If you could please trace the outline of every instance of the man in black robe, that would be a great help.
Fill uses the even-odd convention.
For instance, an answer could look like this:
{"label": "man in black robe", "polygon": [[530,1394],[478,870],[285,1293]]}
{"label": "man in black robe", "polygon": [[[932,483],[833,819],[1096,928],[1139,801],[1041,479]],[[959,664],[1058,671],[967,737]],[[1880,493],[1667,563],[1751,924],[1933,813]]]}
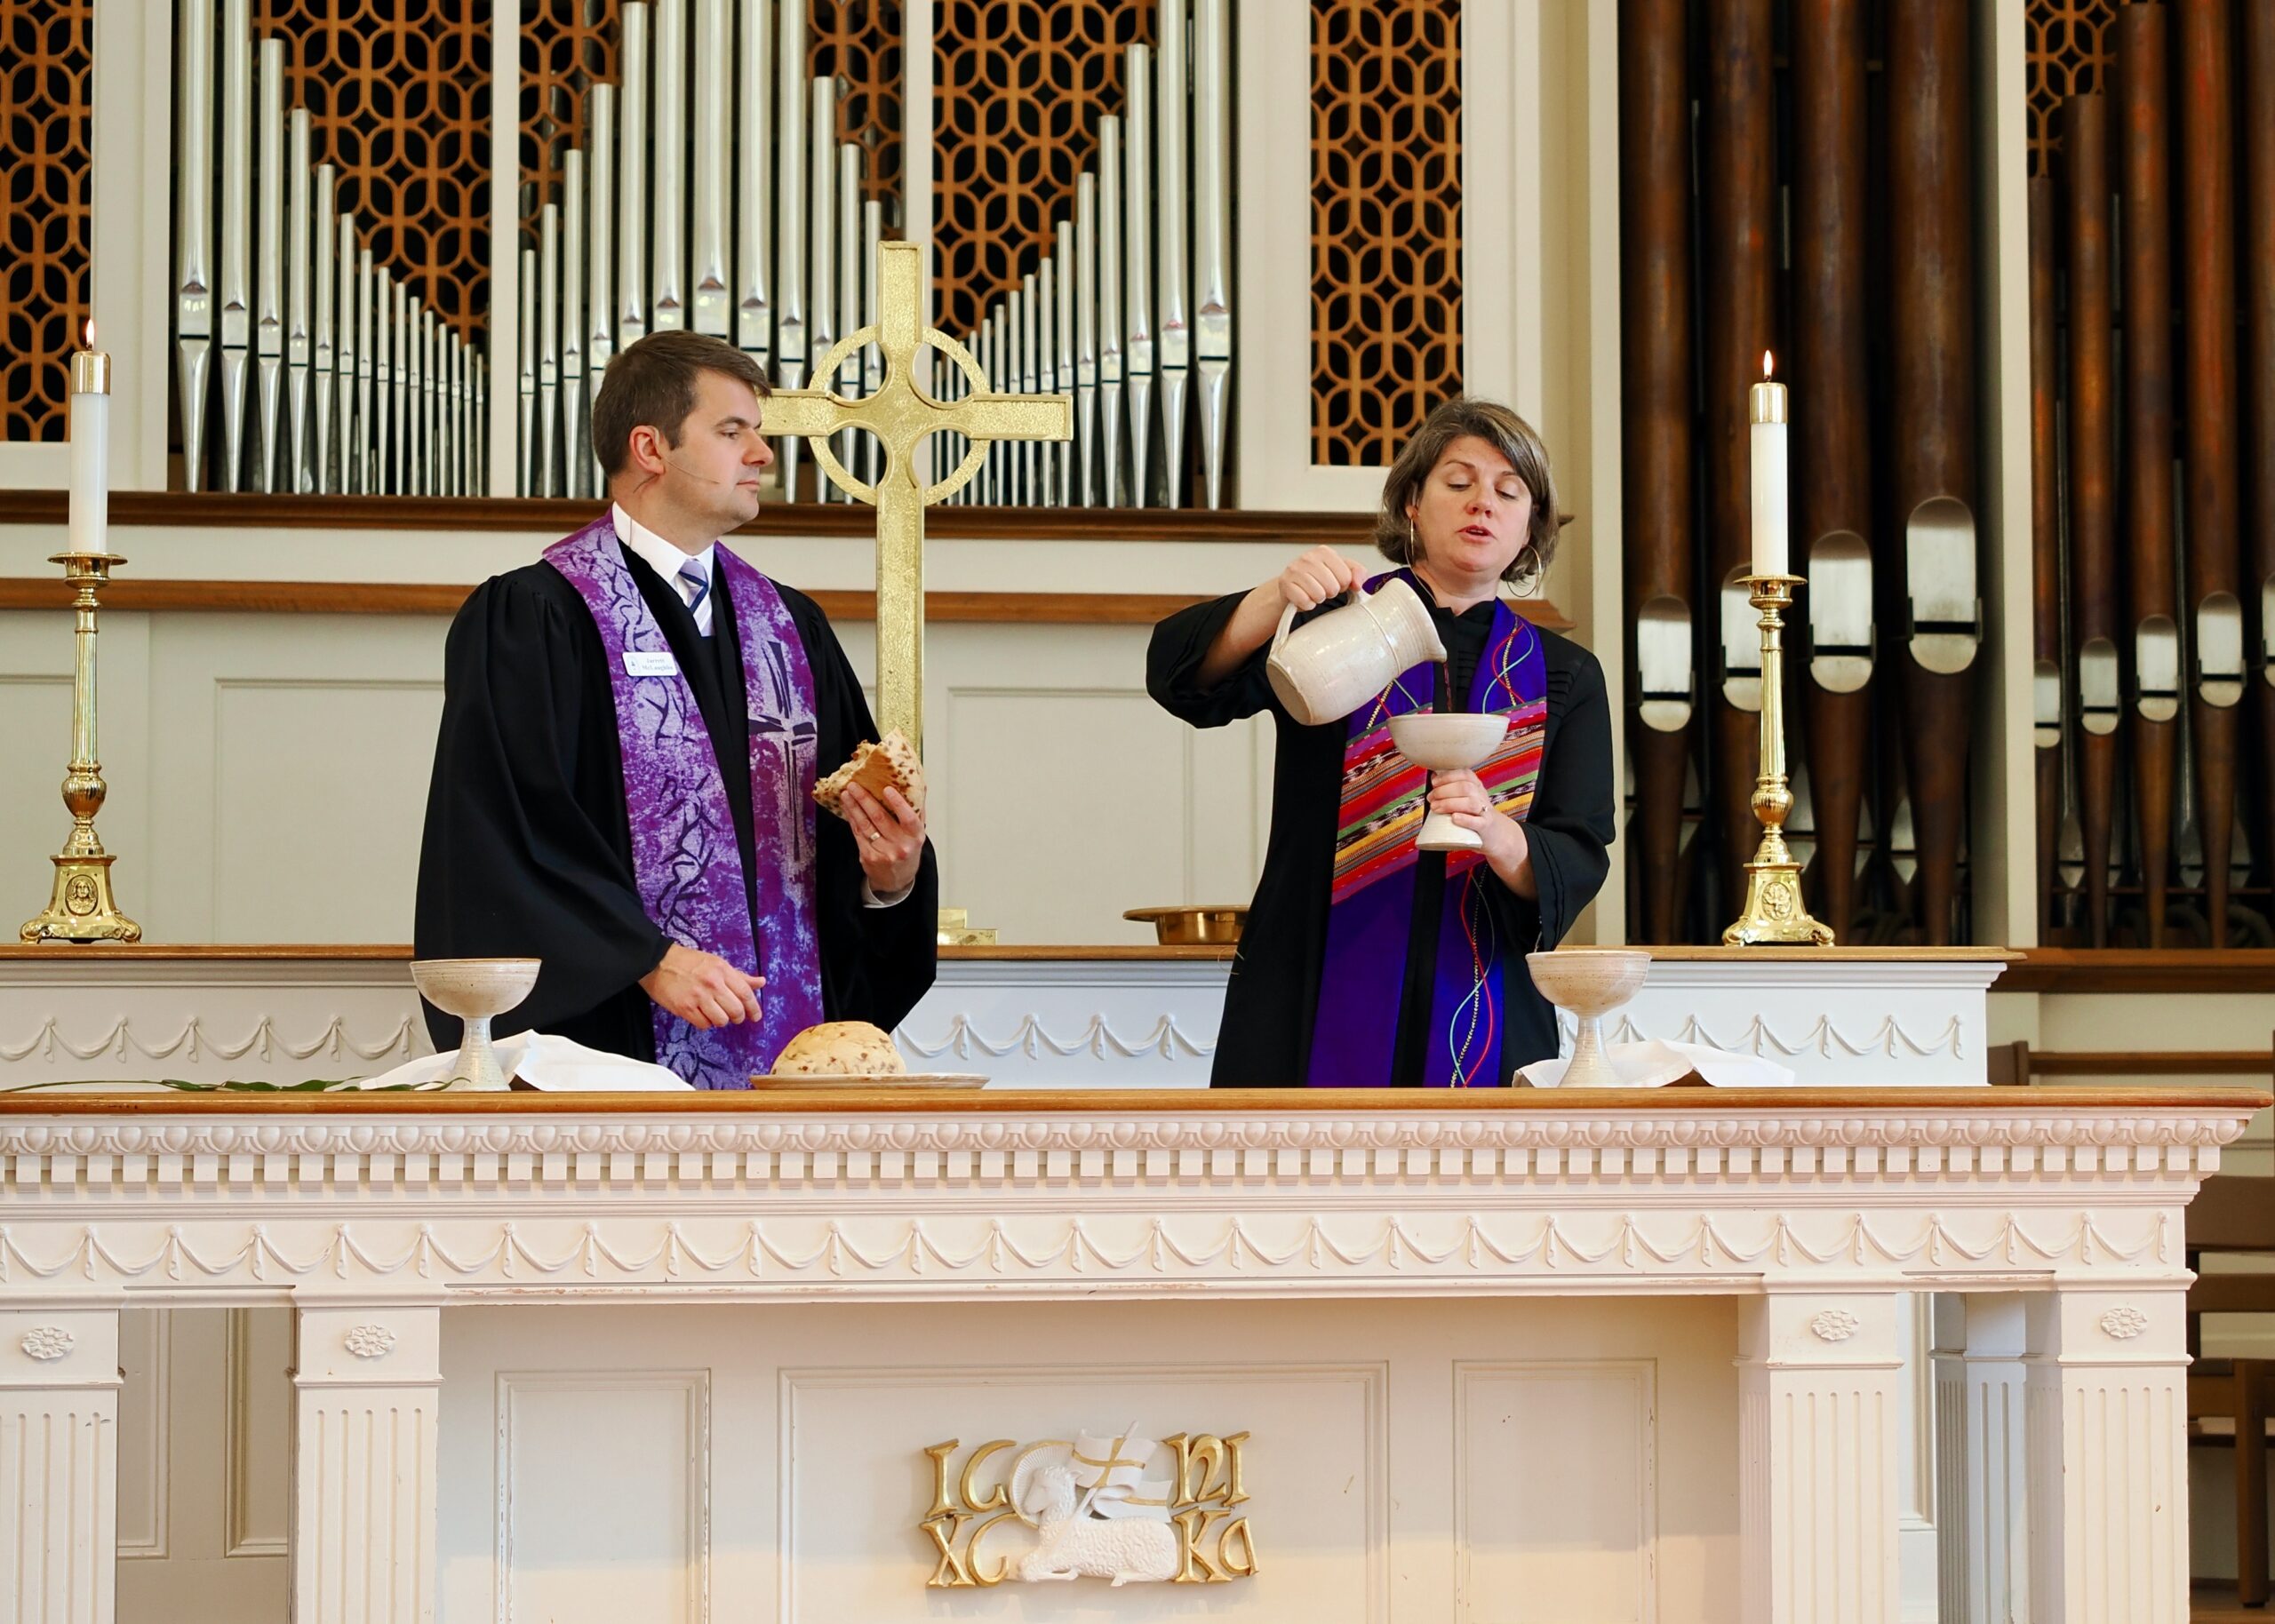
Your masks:
{"label": "man in black robe", "polygon": [[[594,442],[613,502],[606,521],[477,589],[454,621],[446,649],[444,707],[426,821],[414,930],[419,957],[531,956],[544,960],[535,990],[499,1030],[541,1029],[606,1051],[675,1064],[674,1039],[765,1020],[767,1002],[818,983],[819,1017],[896,1025],[930,986],[936,969],[937,867],[921,811],[893,788],[879,798],[850,787],[842,822],[800,804],[812,847],[781,813],[810,792],[814,762],[825,774],[877,734],[860,685],[820,609],[810,599],[714,552],[716,540],[756,515],[759,476],[773,459],[761,433],[764,376],[730,345],[690,332],[655,333],[612,359],[593,411]],[[637,587],[624,601],[669,651],[619,652],[625,669],[690,692],[716,761],[699,764],[730,818],[746,911],[698,939],[635,864],[635,824],[659,814],[627,801],[625,681],[590,601],[555,562],[571,544],[588,539],[596,564]],[[772,672],[810,671],[810,724],[799,715],[801,780],[770,785],[751,744],[762,686]],[[438,1048],[458,1042],[458,1022],[429,1008],[427,1021]],[[797,930],[769,929],[770,905],[802,908]],[[798,647],[746,647],[758,625],[762,643],[787,643],[762,628],[792,627]],[[762,622],[747,600],[763,593],[775,617]],[[725,869],[725,842],[700,869]]]}

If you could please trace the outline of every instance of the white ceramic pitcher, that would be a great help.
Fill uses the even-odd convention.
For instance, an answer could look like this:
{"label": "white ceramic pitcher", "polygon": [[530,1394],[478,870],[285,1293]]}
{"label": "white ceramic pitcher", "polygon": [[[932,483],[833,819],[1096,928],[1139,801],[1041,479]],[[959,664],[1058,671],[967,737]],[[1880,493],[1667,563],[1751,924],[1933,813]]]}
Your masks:
{"label": "white ceramic pitcher", "polygon": [[1309,726],[1341,720],[1382,692],[1398,674],[1419,664],[1443,661],[1447,655],[1425,604],[1405,579],[1393,575],[1371,595],[1354,586],[1345,605],[1318,616],[1290,634],[1297,609],[1291,603],[1282,616],[1266,665],[1273,689],[1296,721]]}

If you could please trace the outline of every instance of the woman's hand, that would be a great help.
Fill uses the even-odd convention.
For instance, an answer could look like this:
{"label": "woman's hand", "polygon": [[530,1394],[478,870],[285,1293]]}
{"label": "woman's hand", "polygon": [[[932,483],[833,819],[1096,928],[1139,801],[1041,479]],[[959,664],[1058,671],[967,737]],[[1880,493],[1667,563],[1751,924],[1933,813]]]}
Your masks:
{"label": "woman's hand", "polygon": [[1237,607],[1204,656],[1197,675],[1201,688],[1214,688],[1232,675],[1258,649],[1273,641],[1284,611],[1292,605],[1299,613],[1328,601],[1361,583],[1366,577],[1360,567],[1329,545],[1320,545],[1297,557],[1277,576],[1252,589]]}
{"label": "woman's hand", "polygon": [[1320,545],[1295,559],[1276,578],[1281,606],[1293,606],[1299,613],[1308,611],[1345,593],[1364,581],[1361,569],[1330,545]]}
{"label": "woman's hand", "polygon": [[1427,802],[1429,810],[1447,814],[1458,827],[1476,833],[1484,843],[1484,856],[1497,875],[1517,895],[1529,898],[1537,897],[1537,883],[1530,861],[1529,838],[1523,825],[1495,808],[1480,777],[1471,769],[1433,772]]}

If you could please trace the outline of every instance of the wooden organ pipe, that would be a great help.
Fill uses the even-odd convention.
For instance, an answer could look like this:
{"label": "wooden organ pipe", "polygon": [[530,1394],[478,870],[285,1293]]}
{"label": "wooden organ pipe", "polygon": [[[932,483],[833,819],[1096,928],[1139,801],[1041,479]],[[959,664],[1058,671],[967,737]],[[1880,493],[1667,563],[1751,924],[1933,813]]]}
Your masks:
{"label": "wooden organ pipe", "polygon": [[1623,0],[1620,21],[1624,470],[1625,585],[1633,627],[1629,657],[1635,681],[1636,724],[1627,731],[1634,780],[1632,941],[1659,943],[1677,941],[1681,816],[1696,697],[1694,618],[1692,427],[1691,109],[1686,38],[1688,0]]}
{"label": "wooden organ pipe", "polygon": [[2163,4],[2124,6],[2116,16],[2115,110],[2119,129],[2119,185],[2122,251],[2126,573],[2125,612],[2129,620],[2134,697],[2131,749],[2147,946],[2165,945],[2181,676],[2173,525],[2171,291],[2167,35]]}
{"label": "wooden organ pipe", "polygon": [[2235,368],[2237,351],[2231,42],[2224,0],[2178,0],[2176,13],[2181,78],[2182,220],[2185,368],[2184,524],[2186,594],[2193,661],[2191,718],[2194,741],[2196,807],[2203,854],[2207,917],[2213,947],[2225,946],[2235,792],[2237,705],[2243,693],[2242,618],[2237,592],[2239,572]]}
{"label": "wooden organ pipe", "polygon": [[2066,689],[2062,620],[2063,589],[2060,538],[2059,365],[2055,182],[2043,173],[2028,181],[2032,446],[2033,733],[2036,802],[2035,866],[2041,944],[2050,938],[2055,919],[2064,728],[2071,709]]}
{"label": "wooden organ pipe", "polygon": [[1893,334],[1891,480],[1903,530],[1896,553],[1909,619],[1901,650],[1907,776],[1918,856],[1918,924],[1923,943],[1945,944],[1954,938],[1958,861],[1966,825],[1971,672],[1981,631],[1976,550],[1976,370],[1974,316],[1972,25],[1968,0],[1913,0],[1888,10],[1887,46],[1891,313]]}
{"label": "wooden organ pipe", "polygon": [[2111,189],[2105,107],[2101,94],[2072,96],[2063,106],[2063,154],[2065,170],[2065,241],[2068,274],[2070,587],[2071,634],[2077,662],[2079,800],[2088,940],[2095,948],[2108,945],[2108,883],[2119,702],[2114,521],[2114,438],[2111,262]]}
{"label": "wooden organ pipe", "polygon": [[1791,58],[1796,163],[1792,201],[1793,376],[1807,382],[1808,410],[1797,414],[1794,500],[1800,550],[1793,561],[1809,582],[1799,605],[1808,653],[1802,683],[1806,753],[1817,850],[1809,871],[1812,912],[1845,941],[1853,918],[1859,812],[1866,776],[1872,664],[1870,447],[1865,328],[1866,43],[1864,0],[1792,0]]}
{"label": "wooden organ pipe", "polygon": [[1700,211],[1704,337],[1706,617],[1721,642],[1718,697],[1709,704],[1713,716],[1711,804],[1718,808],[1724,885],[1720,911],[1733,914],[1744,895],[1743,868],[1760,839],[1751,804],[1759,759],[1759,620],[1737,579],[1750,569],[1751,460],[1748,389],[1760,378],[1764,352],[1773,348],[1772,249],[1776,226],[1771,0],[1706,0],[1706,80],[1701,102]]}
{"label": "wooden organ pipe", "polygon": [[2247,0],[2239,6],[2244,84],[2263,90],[2244,99],[2240,135],[2244,173],[2245,358],[2241,388],[2247,409],[2245,464],[2252,472],[2245,518],[2246,611],[2256,626],[2250,657],[2261,679],[2252,685],[2259,729],[2250,830],[2261,880],[2275,885],[2275,660],[2269,656],[2275,644],[2275,98],[2263,89],[2275,84],[2275,0]]}

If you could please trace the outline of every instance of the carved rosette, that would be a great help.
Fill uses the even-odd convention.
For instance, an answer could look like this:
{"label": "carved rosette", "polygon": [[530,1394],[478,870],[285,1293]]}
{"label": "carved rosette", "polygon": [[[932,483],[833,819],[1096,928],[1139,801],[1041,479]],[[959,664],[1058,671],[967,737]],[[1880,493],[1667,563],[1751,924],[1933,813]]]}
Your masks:
{"label": "carved rosette", "polygon": [[44,1363],[61,1359],[76,1347],[76,1338],[70,1332],[60,1326],[45,1325],[35,1328],[21,1338],[20,1345],[27,1357]]}
{"label": "carved rosette", "polygon": [[347,1332],[343,1340],[346,1351],[359,1359],[371,1360],[385,1357],[395,1346],[396,1337],[393,1331],[378,1324],[363,1324],[353,1327]]}
{"label": "carved rosette", "polygon": [[2130,1306],[2122,1306],[2108,1310],[2100,1317],[2098,1324],[2103,1332],[2114,1340],[2128,1341],[2140,1335],[2149,1327],[2148,1316],[2140,1309]]}
{"label": "carved rosette", "polygon": [[1843,1310],[1828,1310],[1816,1315],[1809,1322],[1809,1328],[1817,1338],[1827,1342],[1841,1342],[1852,1337],[1861,1326],[1856,1315]]}

